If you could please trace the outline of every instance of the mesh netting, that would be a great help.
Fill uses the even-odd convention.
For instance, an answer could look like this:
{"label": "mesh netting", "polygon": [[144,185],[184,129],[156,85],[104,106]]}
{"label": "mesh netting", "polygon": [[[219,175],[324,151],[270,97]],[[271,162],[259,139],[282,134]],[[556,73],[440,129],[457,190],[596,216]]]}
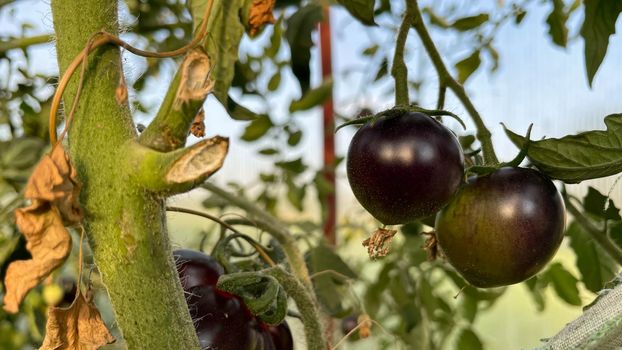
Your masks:
{"label": "mesh netting", "polygon": [[563,350],[570,349],[596,349],[601,350],[618,349],[622,349],[622,282],[622,274],[620,274],[614,283],[615,287],[601,291],[597,300],[584,311],[583,315],[571,322],[555,336],[547,340],[546,344],[541,349]]}

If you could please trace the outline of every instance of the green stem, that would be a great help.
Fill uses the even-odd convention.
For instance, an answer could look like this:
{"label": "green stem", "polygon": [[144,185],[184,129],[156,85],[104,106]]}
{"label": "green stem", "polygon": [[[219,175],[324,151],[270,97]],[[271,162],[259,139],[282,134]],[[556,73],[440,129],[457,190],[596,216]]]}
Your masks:
{"label": "green stem", "polygon": [[306,340],[306,349],[311,350],[322,350],[326,349],[327,343],[323,334],[323,328],[320,322],[320,314],[313,297],[310,291],[305,288],[298,279],[280,267],[277,266],[263,271],[267,274],[276,278],[288,294],[295,302],[303,322]]}
{"label": "green stem", "polygon": [[483,155],[486,164],[493,165],[499,163],[493,147],[490,133],[477,110],[468,96],[463,86],[452,77],[444,63],[426,27],[416,0],[412,0],[415,6],[413,14],[414,15],[413,26],[417,32],[438,74],[441,86],[445,86],[452,90],[463,105],[471,117],[476,127],[477,131],[476,135],[482,146]]}
{"label": "green stem", "polygon": [[591,237],[622,267],[622,250],[615,245],[608,237],[603,230],[601,230],[592,223],[588,218],[584,216],[578,208],[573,204],[568,196],[563,196],[568,210],[573,216],[576,222],[580,224]]}
{"label": "green stem", "polygon": [[407,81],[408,75],[408,70],[404,60],[404,49],[408,34],[409,31],[412,25],[414,5],[413,0],[406,0],[406,9],[403,20],[399,28],[391,73],[395,81],[395,102],[396,106],[409,106],[409,94]]}
{"label": "green stem", "polygon": [[[130,178],[135,175],[131,164],[139,161],[129,156],[137,145],[135,127],[127,104],[118,104],[114,98],[122,68],[120,52],[116,47],[107,45],[96,50],[89,59],[80,99],[69,134],[69,150],[79,178],[83,185],[80,201],[85,210],[84,225],[93,255],[115,312],[116,322],[129,349],[199,349],[199,344],[172,257],[171,246],[167,233],[162,196],[146,190]],[[116,4],[100,0],[69,1],[52,0],[52,9],[59,67],[62,75],[77,54],[81,52],[92,34],[103,29],[114,34],[118,33],[118,17]],[[72,78],[64,96],[64,105],[71,106],[75,97],[78,77]]]}
{"label": "green stem", "polygon": [[193,49],[186,55],[184,60],[171,83],[158,112],[154,119],[139,137],[140,143],[153,149],[164,152],[174,150],[184,146],[192,123],[203,104],[207,95],[211,90],[209,75],[211,67],[208,55],[202,49]]}
{"label": "green stem", "polygon": [[282,245],[293,272],[296,276],[305,286],[310,292],[312,289],[312,285],[308,270],[305,263],[304,258],[297,246],[296,241],[284,226],[269,214],[241,196],[232,194],[224,190],[212,183],[207,182],[202,185],[202,187],[232,204],[246,211],[256,224],[260,228],[268,232]]}
{"label": "green stem", "polygon": [[[0,54],[4,54],[6,52],[10,50],[17,49],[24,49],[30,46],[40,44],[51,43],[52,39],[52,35],[47,34],[30,37],[17,38],[5,41],[0,41]],[[2,6],[1,2],[0,6]]]}

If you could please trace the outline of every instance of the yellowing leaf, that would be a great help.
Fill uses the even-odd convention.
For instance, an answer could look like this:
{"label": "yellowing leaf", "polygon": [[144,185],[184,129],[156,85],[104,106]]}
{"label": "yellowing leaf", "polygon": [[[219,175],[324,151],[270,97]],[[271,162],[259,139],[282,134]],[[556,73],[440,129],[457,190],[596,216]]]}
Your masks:
{"label": "yellowing leaf", "polygon": [[251,37],[257,34],[264,24],[270,24],[275,23],[275,19],[272,12],[275,0],[253,0],[249,15],[249,27],[248,32]]}
{"label": "yellowing leaf", "polygon": [[46,203],[42,204],[35,200],[30,207],[17,209],[15,214],[17,224],[27,241],[27,248],[32,256],[32,260],[20,260],[12,262],[8,267],[5,278],[6,293],[4,297],[4,310],[11,313],[17,313],[19,305],[29,291],[46,278],[50,273],[64,262],[71,249],[71,238],[64,226],[57,209]]}
{"label": "yellowing leaf", "polygon": [[88,294],[86,297],[79,293],[70,308],[62,308],[50,307],[48,313],[48,320],[46,326],[46,335],[40,350],[94,350],[111,343],[115,341],[114,337],[111,335],[103,322],[100,314]]}

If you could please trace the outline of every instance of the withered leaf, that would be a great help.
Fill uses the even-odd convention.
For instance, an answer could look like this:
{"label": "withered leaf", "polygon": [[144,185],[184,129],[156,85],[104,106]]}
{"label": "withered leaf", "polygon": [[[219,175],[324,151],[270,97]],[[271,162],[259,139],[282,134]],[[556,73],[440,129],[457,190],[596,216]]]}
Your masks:
{"label": "withered leaf", "polygon": [[58,143],[49,155],[45,155],[34,170],[25,189],[24,196],[31,201],[31,206],[15,210],[16,223],[19,229],[27,240],[27,247],[33,259],[15,261],[10,264],[5,275],[5,285],[4,310],[15,314],[19,310],[19,305],[27,293],[64,262],[71,249],[71,237],[64,226],[80,223],[83,213],[78,201],[80,186],[75,168],[70,164],[69,159],[62,146]]}
{"label": "withered leaf", "polygon": [[204,123],[205,113],[203,108],[202,107],[195,117],[190,130],[191,134],[198,138],[206,136],[205,135],[205,125]]}
{"label": "withered leaf", "polygon": [[249,27],[248,31],[250,36],[252,37],[256,35],[262,27],[263,25],[275,23],[275,19],[272,12],[274,6],[275,0],[253,0],[253,3],[250,9],[249,20]]}
{"label": "withered leaf", "polygon": [[48,203],[34,200],[32,205],[26,208],[17,209],[15,213],[17,224],[27,241],[26,246],[32,256],[32,260],[20,260],[12,262],[8,267],[5,278],[5,285],[6,293],[4,297],[4,310],[11,313],[17,313],[19,305],[29,291],[42,281],[55,269],[62,264],[70,252],[71,248],[71,238],[64,226],[57,209]]}
{"label": "withered leaf", "polygon": [[103,321],[99,312],[91,299],[89,293],[85,296],[79,292],[72,304],[69,308],[64,308],[50,307],[48,311],[48,318],[46,326],[46,335],[40,350],[94,350],[111,343],[115,341],[114,337],[110,334]]}
{"label": "withered leaf", "polygon": [[81,186],[77,178],[77,173],[74,167],[70,164],[69,158],[61,144],[57,144],[49,155],[45,155],[34,170],[29,180],[25,189],[24,196],[29,199],[44,202],[50,202],[58,208],[65,224],[70,225],[78,223],[82,218],[83,213],[78,201]]}

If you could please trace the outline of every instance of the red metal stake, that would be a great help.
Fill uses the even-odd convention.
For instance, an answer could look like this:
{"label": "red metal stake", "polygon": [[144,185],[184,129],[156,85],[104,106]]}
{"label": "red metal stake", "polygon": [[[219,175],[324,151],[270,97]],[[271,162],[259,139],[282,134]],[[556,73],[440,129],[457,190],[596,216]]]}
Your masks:
{"label": "red metal stake", "polygon": [[[336,241],[336,193],[335,174],[334,170],[335,166],[334,122],[333,100],[331,96],[323,105],[323,144],[324,148],[323,155],[323,162],[325,171],[324,175],[327,182],[333,190],[325,198],[326,215],[323,228],[323,232],[328,244],[335,245]],[[326,5],[323,9],[323,21],[319,23],[321,62],[323,80],[332,79],[332,59],[331,40],[330,17],[330,8]]]}

